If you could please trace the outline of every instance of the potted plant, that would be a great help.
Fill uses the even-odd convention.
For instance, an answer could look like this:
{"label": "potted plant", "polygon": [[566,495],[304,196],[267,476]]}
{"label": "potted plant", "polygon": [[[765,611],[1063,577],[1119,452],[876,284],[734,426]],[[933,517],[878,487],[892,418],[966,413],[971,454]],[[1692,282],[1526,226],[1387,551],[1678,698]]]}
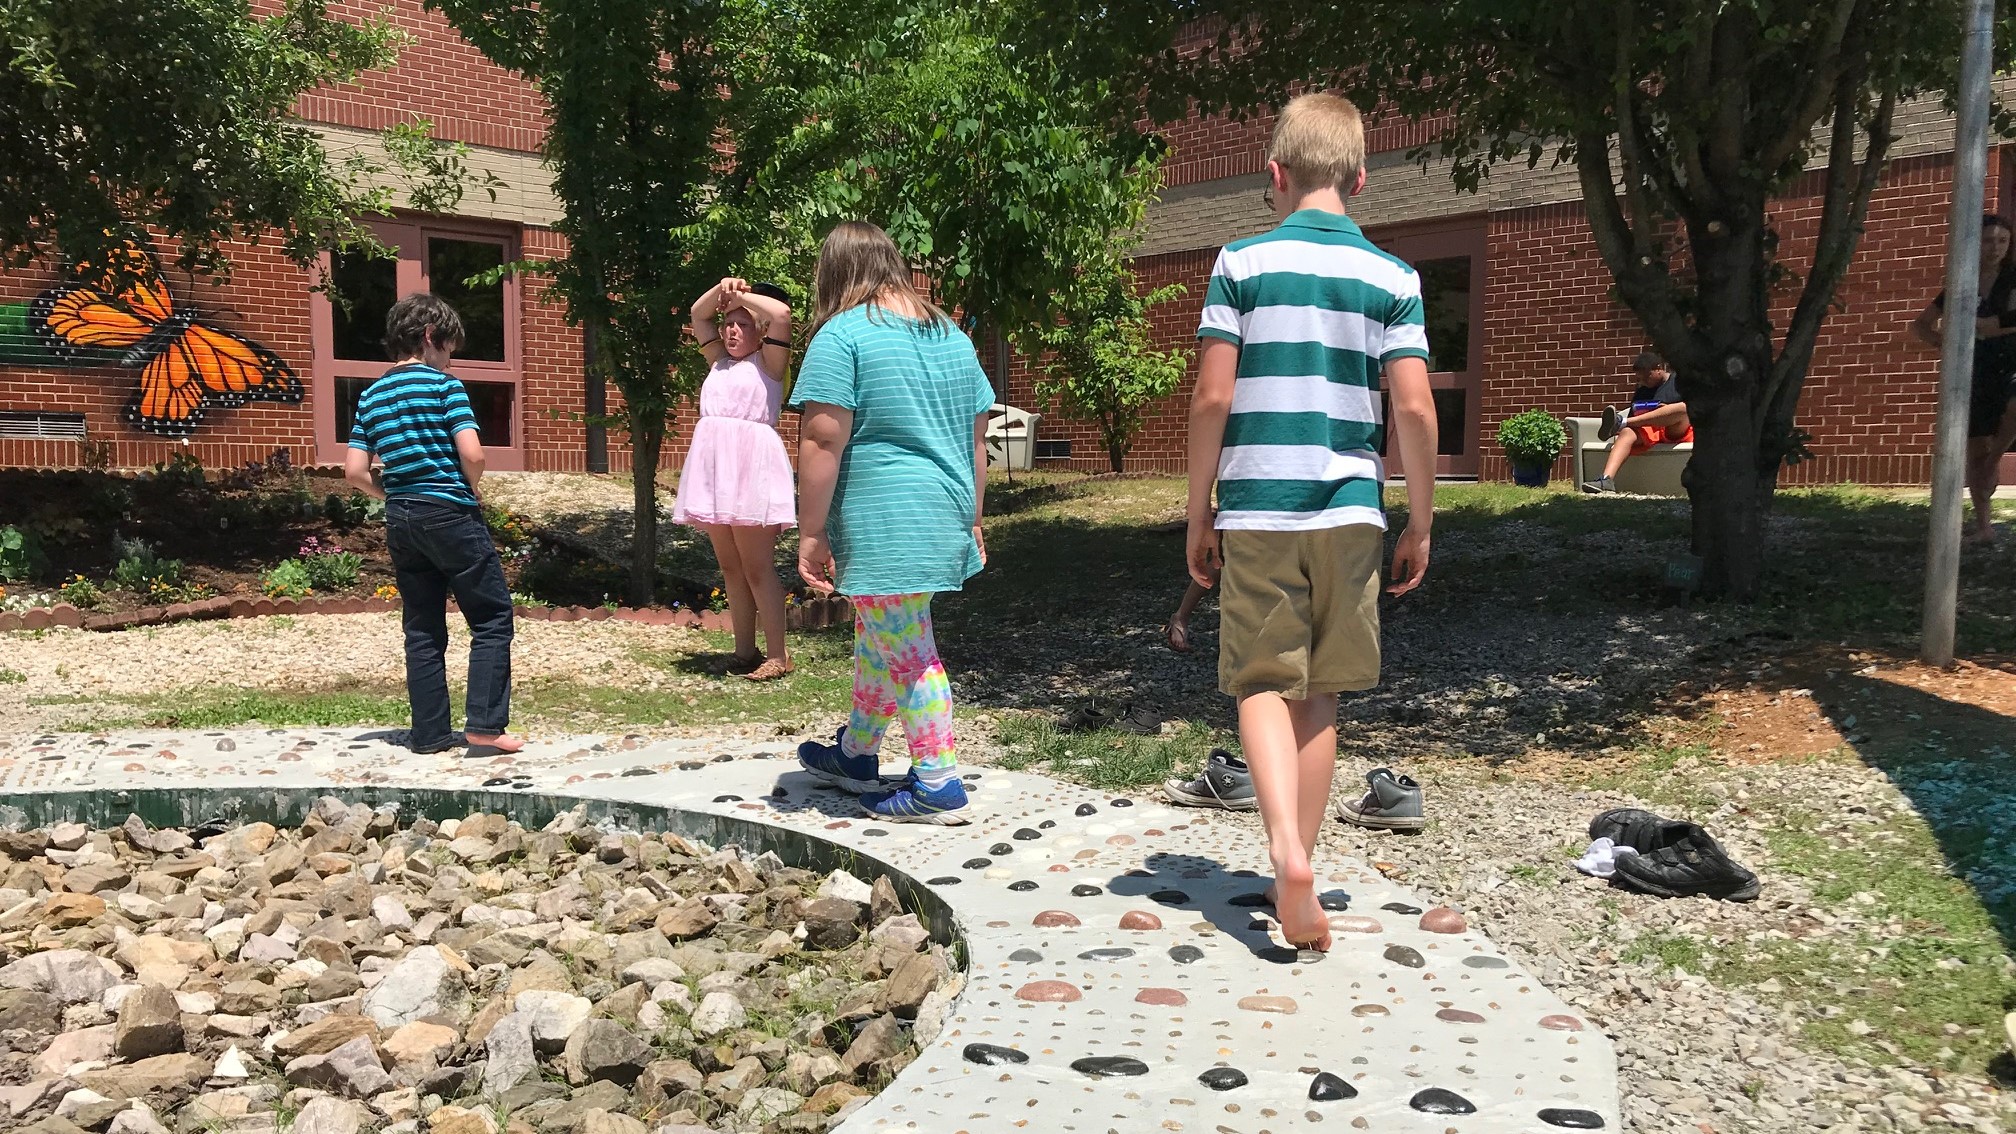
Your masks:
{"label": "potted plant", "polygon": [[1531,409],[1502,420],[1498,432],[1498,443],[1503,448],[1512,467],[1514,483],[1528,487],[1544,487],[1549,483],[1553,463],[1567,445],[1567,433],[1558,419],[1540,409]]}

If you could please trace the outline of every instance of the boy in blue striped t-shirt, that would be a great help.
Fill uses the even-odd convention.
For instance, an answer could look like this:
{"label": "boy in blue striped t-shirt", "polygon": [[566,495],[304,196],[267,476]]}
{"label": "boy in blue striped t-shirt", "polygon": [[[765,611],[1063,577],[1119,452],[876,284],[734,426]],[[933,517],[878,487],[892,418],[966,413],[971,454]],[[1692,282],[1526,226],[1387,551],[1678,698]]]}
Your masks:
{"label": "boy in blue striped t-shirt", "polygon": [[[1285,939],[1294,946],[1327,951],[1331,939],[1309,863],[1329,799],[1335,760],[1338,693],[1368,688],[1377,682],[1379,565],[1384,538],[1381,385],[1389,392],[1409,495],[1409,521],[1394,553],[1392,595],[1417,588],[1428,566],[1436,438],[1419,279],[1410,266],[1376,248],[1345,213],[1344,201],[1364,187],[1365,138],[1358,109],[1340,96],[1313,94],[1294,99],[1281,113],[1270,144],[1268,197],[1279,227],[1223,248],[1211,278],[1198,335],[1203,340],[1190,420],[1187,560],[1192,578],[1201,586],[1221,585],[1220,689],[1238,700],[1241,743],[1267,833],[1275,880],[1272,895]],[[1402,828],[1421,826],[1417,794],[1399,807],[1381,793],[1397,783],[1383,769],[1372,776],[1376,796],[1345,811],[1355,821]]]}
{"label": "boy in blue striped t-shirt", "polygon": [[[401,299],[388,311],[385,347],[397,363],[367,388],[359,400],[345,465],[346,479],[362,491],[386,500],[387,541],[402,603],[408,690],[413,719],[408,745],[418,752],[441,752],[466,741],[468,757],[492,756],[521,750],[524,741],[507,734],[514,607],[497,552],[475,495],[485,459],[477,423],[464,386],[446,370],[465,333],[455,309],[431,294],[421,293]],[[447,598],[452,592],[471,630],[466,731],[460,739],[451,729],[451,707],[445,672]],[[383,461],[382,478],[373,480],[372,458]]]}

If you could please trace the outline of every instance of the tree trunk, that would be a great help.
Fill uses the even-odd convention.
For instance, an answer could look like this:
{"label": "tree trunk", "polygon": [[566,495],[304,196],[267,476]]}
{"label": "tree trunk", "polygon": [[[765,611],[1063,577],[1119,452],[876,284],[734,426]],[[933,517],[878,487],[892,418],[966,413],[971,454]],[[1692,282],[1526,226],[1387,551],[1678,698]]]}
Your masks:
{"label": "tree trunk", "polygon": [[1717,391],[1711,395],[1689,397],[1689,414],[1696,432],[1695,449],[1682,477],[1691,502],[1694,553],[1702,560],[1701,590],[1704,595],[1747,601],[1756,598],[1764,565],[1764,516],[1769,484],[1761,474],[1759,455],[1760,422],[1744,391]]}
{"label": "tree trunk", "polygon": [[658,515],[655,482],[665,430],[663,415],[633,411],[631,423],[633,494],[633,529],[629,588],[631,605],[641,608],[655,602]]}

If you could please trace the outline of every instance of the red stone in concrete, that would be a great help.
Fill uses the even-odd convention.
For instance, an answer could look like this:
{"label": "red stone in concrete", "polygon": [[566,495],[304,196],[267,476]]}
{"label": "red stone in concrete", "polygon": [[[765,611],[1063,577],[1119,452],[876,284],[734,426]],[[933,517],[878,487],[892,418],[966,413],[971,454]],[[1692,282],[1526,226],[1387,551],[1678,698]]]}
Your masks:
{"label": "red stone in concrete", "polygon": [[1238,1002],[1239,1009],[1256,1012],[1282,1014],[1295,1014],[1299,1009],[1299,1004],[1292,998],[1283,996],[1261,995],[1242,997]]}
{"label": "red stone in concrete", "polygon": [[1077,987],[1064,981],[1052,980],[1044,980],[1030,983],[1017,990],[1016,997],[1023,1001],[1043,1003],[1055,1003],[1074,1002],[1082,999],[1082,991]]}
{"label": "red stone in concrete", "polygon": [[1119,928],[1129,930],[1154,930],[1163,928],[1161,920],[1154,914],[1142,911],[1129,911],[1120,918]]}
{"label": "red stone in concrete", "polygon": [[1459,934],[1467,930],[1467,922],[1462,915],[1447,907],[1437,907],[1427,911],[1421,916],[1419,927],[1425,931],[1444,934]]}
{"label": "red stone in concrete", "polygon": [[1179,1007],[1187,1005],[1187,997],[1180,989],[1152,987],[1142,989],[1135,998],[1136,1002],[1153,1005]]}
{"label": "red stone in concrete", "polygon": [[1584,1024],[1579,1018],[1569,1015],[1556,1014],[1543,1017],[1539,1020],[1540,1026],[1549,1030],[1566,1031],[1580,1031],[1584,1029]]}
{"label": "red stone in concrete", "polygon": [[1486,1018],[1481,1015],[1470,1011],[1453,1008],[1443,1008],[1436,1013],[1437,1018],[1449,1022],[1475,1024],[1484,1023]]}
{"label": "red stone in concrete", "polygon": [[1376,934],[1383,932],[1383,925],[1376,919],[1360,915],[1333,915],[1329,917],[1328,922],[1332,929],[1342,932]]}
{"label": "red stone in concrete", "polygon": [[1034,919],[1032,924],[1037,927],[1077,927],[1081,925],[1080,920],[1073,914],[1067,912],[1054,910],[1039,913]]}

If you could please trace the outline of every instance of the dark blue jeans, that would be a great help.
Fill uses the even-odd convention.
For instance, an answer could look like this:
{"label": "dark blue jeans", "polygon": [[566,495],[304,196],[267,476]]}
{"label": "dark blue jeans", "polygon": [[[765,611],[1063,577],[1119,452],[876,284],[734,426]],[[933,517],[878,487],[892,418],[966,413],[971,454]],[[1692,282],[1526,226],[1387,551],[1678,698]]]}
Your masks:
{"label": "dark blue jeans", "polygon": [[436,751],[454,744],[444,657],[447,643],[446,604],[452,593],[472,633],[467,692],[467,731],[480,734],[503,734],[509,715],[511,648],[514,631],[512,600],[493,541],[477,507],[430,498],[393,496],[386,504],[387,541],[402,602],[408,693],[413,718],[409,746],[418,751]]}

